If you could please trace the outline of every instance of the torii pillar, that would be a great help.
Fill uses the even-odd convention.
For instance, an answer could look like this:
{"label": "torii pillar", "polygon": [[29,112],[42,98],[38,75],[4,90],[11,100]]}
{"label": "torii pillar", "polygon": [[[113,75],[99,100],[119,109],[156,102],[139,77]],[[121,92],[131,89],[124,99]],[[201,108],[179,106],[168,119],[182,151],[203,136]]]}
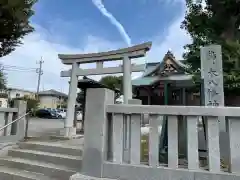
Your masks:
{"label": "torii pillar", "polygon": [[[61,71],[61,77],[71,77],[70,83],[68,99],[67,115],[65,121],[65,127],[64,136],[70,137],[76,135],[76,130],[73,126],[74,113],[77,94],[77,90],[78,76],[98,75],[109,74],[114,74],[123,73],[123,85],[124,103],[127,104],[129,99],[132,99],[132,95],[131,72],[140,72],[145,70],[145,64],[137,65],[131,64],[131,59],[136,58],[144,57],[147,51],[149,51],[151,47],[152,42],[145,43],[126,48],[105,52],[98,53],[82,54],[69,55],[65,54],[59,54],[58,56],[61,60],[63,64],[67,65],[71,65],[73,67],[68,71]],[[103,67],[103,63],[107,61],[117,61],[119,60],[123,60],[123,66],[111,67]],[[81,64],[87,64],[89,63],[96,63],[96,68],[92,69],[82,69],[78,66]]]}
{"label": "torii pillar", "polygon": [[128,104],[128,100],[131,99],[132,99],[132,90],[131,75],[132,71],[131,70],[131,61],[126,55],[123,60],[123,87],[124,103],[127,104]]}

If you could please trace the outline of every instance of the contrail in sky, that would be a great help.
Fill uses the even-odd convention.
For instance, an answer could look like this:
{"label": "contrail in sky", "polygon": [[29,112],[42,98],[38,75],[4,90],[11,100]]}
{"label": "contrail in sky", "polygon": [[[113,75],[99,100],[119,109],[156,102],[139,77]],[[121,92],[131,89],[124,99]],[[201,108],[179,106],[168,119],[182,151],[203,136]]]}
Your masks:
{"label": "contrail in sky", "polygon": [[102,14],[107,17],[114,26],[116,26],[116,27],[120,33],[125,42],[128,46],[131,46],[131,39],[120,22],[109,12],[108,11],[105,7],[102,1],[103,0],[92,0],[93,4],[97,7]]}

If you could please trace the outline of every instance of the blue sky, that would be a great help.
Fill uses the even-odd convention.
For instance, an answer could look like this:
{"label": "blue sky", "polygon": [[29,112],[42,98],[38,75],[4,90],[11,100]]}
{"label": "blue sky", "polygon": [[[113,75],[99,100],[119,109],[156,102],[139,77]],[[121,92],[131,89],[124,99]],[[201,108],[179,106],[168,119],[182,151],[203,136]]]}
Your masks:
{"label": "blue sky", "polygon": [[[31,19],[31,23],[35,28],[35,32],[25,37],[21,46],[17,48],[15,52],[5,57],[1,60],[3,64],[8,65],[24,66],[30,68],[37,67],[36,61],[42,56],[44,60],[43,70],[44,74],[42,77],[41,90],[51,88],[65,92],[68,91],[67,78],[60,78],[60,70],[71,68],[63,66],[57,56],[58,53],[83,53],[104,51],[128,46],[125,39],[121,34],[116,26],[110,22],[108,18],[101,13],[91,0],[73,0],[69,1],[63,0],[40,0],[34,7],[35,14]],[[153,45],[151,50],[145,59],[140,62],[160,61],[168,49],[171,49],[177,58],[180,59],[183,52],[183,46],[191,41],[186,32],[180,29],[180,24],[184,17],[185,5],[184,0],[103,0],[102,2],[107,11],[111,13],[122,26],[127,34],[125,34],[131,41],[132,45],[148,41],[152,41]],[[37,75],[33,72],[7,72],[8,76],[8,85],[12,87],[22,88],[32,90],[36,90],[36,81]],[[97,79],[100,77],[92,77]]]}
{"label": "blue sky", "polygon": [[[70,1],[62,0],[41,0],[35,7],[36,15],[32,18],[32,22],[48,30],[51,34],[55,34],[50,40],[57,41],[53,37],[57,35],[63,37],[62,41],[71,46],[77,45],[81,44],[89,34],[97,37],[101,37],[110,41],[122,41],[117,29],[111,24],[107,18],[103,16],[93,4],[91,0],[71,0],[71,3],[66,3]],[[183,7],[180,1],[176,1],[176,3],[167,4],[157,0],[146,1],[142,0],[104,0],[105,6],[120,22],[124,27],[132,40],[134,45],[143,41],[147,41],[158,35],[176,19],[181,12]],[[163,32],[162,36],[164,36]]]}

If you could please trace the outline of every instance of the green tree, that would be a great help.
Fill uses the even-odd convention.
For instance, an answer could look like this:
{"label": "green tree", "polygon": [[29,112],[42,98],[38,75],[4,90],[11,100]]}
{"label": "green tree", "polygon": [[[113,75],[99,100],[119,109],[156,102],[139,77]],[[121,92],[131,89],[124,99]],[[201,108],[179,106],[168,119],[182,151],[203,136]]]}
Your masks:
{"label": "green tree", "polygon": [[6,76],[2,69],[0,69],[0,89],[6,89]]}
{"label": "green tree", "polygon": [[40,102],[39,100],[34,98],[30,98],[29,96],[23,96],[25,97],[16,98],[12,99],[11,103],[13,103],[14,100],[23,100],[27,102],[27,111],[33,110],[34,113],[39,107]]}
{"label": "green tree", "polygon": [[82,90],[77,94],[77,98],[76,101],[81,104],[81,107],[79,108],[85,108],[83,106],[85,105],[85,101],[84,90]]}
{"label": "green tree", "polygon": [[122,88],[122,81],[123,77],[121,76],[104,76],[106,77],[102,77],[99,82],[104,85],[111,89],[116,89],[121,90]]}
{"label": "green tree", "polygon": [[[121,92],[122,86],[122,76],[104,76],[106,77],[102,77],[99,81],[99,83],[100,83],[113,90],[117,90],[116,89],[120,91]],[[77,95],[76,101],[82,105],[83,107],[84,105],[85,99],[84,94],[84,90],[80,91]],[[119,97],[121,93],[116,94],[116,98],[118,98]]]}
{"label": "green tree", "polygon": [[99,82],[104,85],[113,90],[117,90],[119,91],[115,91],[115,99],[119,98],[121,96],[122,92],[123,85],[122,84],[123,80],[123,76],[109,76],[111,75],[103,77],[102,77]]}
{"label": "green tree", "polygon": [[30,24],[29,19],[34,13],[33,9],[32,11],[32,7],[36,2],[38,0],[0,0],[0,53],[0,57],[4,56],[10,53],[14,50],[16,46],[20,44],[23,37],[33,31],[34,29]]}
{"label": "green tree", "polygon": [[214,44],[218,44],[222,46],[223,56],[223,68],[224,74],[225,94],[234,93],[239,92],[240,84],[240,72],[239,68],[240,50],[240,42],[239,44],[240,36],[240,1],[236,0],[186,0],[187,9],[185,17],[181,27],[187,31],[192,38],[192,43],[185,46],[186,53],[183,55],[186,62],[190,67],[191,73],[195,74],[194,79],[196,83],[200,77],[200,47],[205,45]]}

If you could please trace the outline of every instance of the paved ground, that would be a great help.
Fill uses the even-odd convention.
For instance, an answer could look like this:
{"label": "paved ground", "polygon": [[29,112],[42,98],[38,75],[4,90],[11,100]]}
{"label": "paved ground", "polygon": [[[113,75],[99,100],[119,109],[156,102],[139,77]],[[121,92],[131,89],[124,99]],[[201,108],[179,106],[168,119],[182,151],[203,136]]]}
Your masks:
{"label": "paved ground", "polygon": [[[29,137],[35,137],[27,140],[31,141],[35,141],[43,143],[49,143],[49,141],[52,145],[68,147],[69,146],[76,148],[82,148],[84,140],[84,138],[80,137],[76,139],[67,140],[57,139],[52,139],[48,137],[51,136],[59,136],[59,132],[63,129],[64,125],[64,120],[60,119],[47,119],[31,118],[29,122],[28,138]],[[16,146],[16,143],[8,142],[2,142],[4,143],[0,143],[0,156],[3,156],[7,155],[8,150]]]}
{"label": "paved ground", "polygon": [[50,134],[54,135],[54,132],[56,136],[57,134],[55,133],[59,133],[59,132],[64,126],[64,120],[62,119],[46,119],[34,118],[30,118],[29,123],[28,136],[34,136],[32,137],[46,135]]}
{"label": "paved ground", "polygon": [[74,139],[68,140],[63,140],[54,138],[54,139],[49,138],[49,136],[58,136],[60,135],[60,131],[63,129],[64,125],[64,120],[62,119],[45,119],[35,118],[31,118],[29,122],[29,126],[28,135],[30,137],[40,137],[40,141],[49,141],[53,144],[58,146],[77,146],[79,147],[83,145],[83,141],[84,141],[83,137],[81,138]]}

